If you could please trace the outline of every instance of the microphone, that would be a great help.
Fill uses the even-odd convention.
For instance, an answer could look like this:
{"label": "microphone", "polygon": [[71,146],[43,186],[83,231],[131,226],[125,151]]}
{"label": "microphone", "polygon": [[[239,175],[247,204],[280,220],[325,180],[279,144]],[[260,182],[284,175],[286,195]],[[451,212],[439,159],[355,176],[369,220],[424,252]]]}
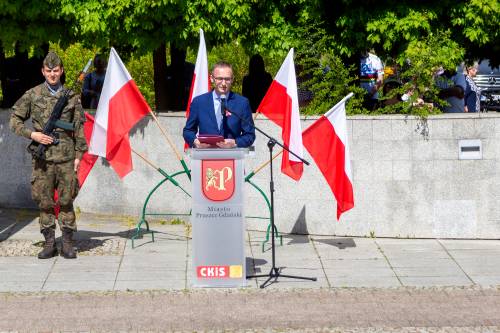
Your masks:
{"label": "microphone", "polygon": [[225,117],[226,101],[226,96],[227,95],[223,94],[220,96],[221,102],[221,113],[223,118]]}

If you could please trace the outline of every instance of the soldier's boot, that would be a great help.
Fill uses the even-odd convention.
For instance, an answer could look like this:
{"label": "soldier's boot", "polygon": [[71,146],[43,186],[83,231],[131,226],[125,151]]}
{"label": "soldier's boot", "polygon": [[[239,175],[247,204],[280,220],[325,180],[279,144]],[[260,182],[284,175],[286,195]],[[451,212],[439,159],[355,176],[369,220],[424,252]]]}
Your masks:
{"label": "soldier's boot", "polygon": [[48,259],[53,257],[57,254],[57,250],[55,238],[55,230],[52,228],[46,228],[42,230],[42,233],[45,239],[45,243],[43,248],[41,252],[38,253],[38,258],[41,259]]}
{"label": "soldier's boot", "polygon": [[62,254],[64,258],[69,259],[73,259],[77,257],[76,252],[73,247],[73,240],[72,238],[73,234],[73,230],[67,228],[63,228],[62,233],[63,238],[62,247]]}

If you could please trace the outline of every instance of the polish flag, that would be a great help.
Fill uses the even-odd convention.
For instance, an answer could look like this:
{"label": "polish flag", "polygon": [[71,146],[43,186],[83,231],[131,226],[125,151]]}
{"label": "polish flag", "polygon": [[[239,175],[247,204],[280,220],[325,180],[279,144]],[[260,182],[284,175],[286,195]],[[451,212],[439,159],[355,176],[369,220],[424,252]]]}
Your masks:
{"label": "polish flag", "polygon": [[94,126],[89,147],[89,153],[106,158],[120,178],[126,176],[132,169],[131,149],[128,136],[128,132],[139,120],[150,112],[150,108],[113,47],[111,49],[107,70],[95,118]]}
{"label": "polish flag", "polygon": [[[196,63],[192,80],[186,113],[186,118],[190,117],[189,116],[191,103],[194,98],[210,91],[210,86],[208,64],[206,46],[204,37],[204,33],[202,29],[200,29],[200,39]],[[185,150],[189,147],[185,142]]]}
{"label": "polish flag", "polygon": [[208,92],[210,90],[210,86],[208,64],[206,47],[205,43],[204,34],[202,29],[200,29],[200,39],[198,53],[191,85],[187,108],[186,113],[186,118],[189,116],[190,106],[193,99],[198,96]]}
{"label": "polish flag", "polygon": [[345,104],[348,99],[353,96],[352,92],[304,131],[303,136],[304,145],[314,160],[327,181],[337,201],[337,221],[342,213],[354,207],[353,185],[347,134]]}
{"label": "polish flag", "polygon": [[[289,52],[285,60],[260,104],[257,111],[262,113],[276,124],[282,128],[282,138],[284,145],[301,158],[303,157],[302,133],[300,119],[296,77],[293,59],[293,47]],[[301,179],[303,169],[303,164],[298,158],[284,150],[283,153],[281,171],[295,180]]]}
{"label": "polish flag", "polygon": [[[82,187],[87,177],[98,158],[98,156],[90,154],[87,150],[84,154],[81,161],[80,160],[80,165],[78,171],[78,176],[79,186]],[[84,124],[84,134],[88,146],[90,144],[90,140],[94,124],[94,117],[89,114],[85,112],[86,121]]]}

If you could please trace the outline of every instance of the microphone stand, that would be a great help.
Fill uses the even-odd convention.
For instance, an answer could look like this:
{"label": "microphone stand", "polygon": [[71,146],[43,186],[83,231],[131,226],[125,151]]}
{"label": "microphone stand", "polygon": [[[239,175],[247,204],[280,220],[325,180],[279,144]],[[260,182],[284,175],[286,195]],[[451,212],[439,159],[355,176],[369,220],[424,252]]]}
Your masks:
{"label": "microphone stand", "polygon": [[246,277],[248,279],[252,278],[267,277],[266,281],[260,285],[260,288],[265,288],[266,286],[276,282],[279,277],[314,281],[318,281],[316,277],[306,277],[281,274],[281,268],[276,268],[275,247],[275,234],[274,211],[274,192],[273,167],[273,149],[276,144],[293,155],[305,164],[309,166],[309,162],[299,156],[265,132],[236,113],[225,108],[232,115],[234,115],[243,122],[247,124],[251,124],[253,128],[263,135],[268,138],[267,146],[269,150],[270,180],[269,182],[271,210],[270,209],[271,234],[272,267],[268,274],[251,275]]}

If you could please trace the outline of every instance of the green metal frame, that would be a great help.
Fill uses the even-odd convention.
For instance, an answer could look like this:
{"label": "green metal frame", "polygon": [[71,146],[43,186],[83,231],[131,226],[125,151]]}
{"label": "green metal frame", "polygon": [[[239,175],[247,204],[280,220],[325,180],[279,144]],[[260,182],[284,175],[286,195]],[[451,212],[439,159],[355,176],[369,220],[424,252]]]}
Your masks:
{"label": "green metal frame", "polygon": [[[149,201],[156,190],[166,182],[169,181],[175,186],[179,187],[186,195],[191,196],[174,178],[179,175],[186,174],[191,181],[191,174],[184,160],[180,160],[183,170],[170,175],[160,168],[156,170],[165,177],[150,191],[145,201],[142,209],[141,218],[137,224],[135,233],[131,238],[132,248],[135,248],[135,243],[133,242],[141,236],[142,225],[145,224],[146,229],[143,234],[151,233],[152,241],[154,243],[154,231],[150,230],[149,224],[145,216],[191,216],[191,211],[189,214],[175,213],[147,213],[146,211]],[[269,200],[261,188],[250,180],[256,173],[252,172],[245,177],[245,181],[255,188],[263,197],[267,205],[269,212],[269,216],[271,216],[271,205]],[[262,252],[264,252],[265,243],[269,242],[270,235],[271,221],[269,221],[266,233],[266,237],[261,246]],[[281,246],[283,244],[283,240],[275,225],[275,238],[279,240]],[[265,219],[270,220],[270,217],[250,216],[246,218]]]}
{"label": "green metal frame", "polygon": [[149,193],[144,203],[142,210],[141,218],[136,227],[136,232],[131,238],[132,249],[136,247],[135,246],[134,241],[141,236],[141,227],[144,223],[147,229],[142,233],[151,233],[152,241],[154,243],[154,231],[150,230],[149,224],[145,216],[188,216],[192,213],[187,214],[183,214],[177,213],[176,214],[160,213],[152,214],[154,213],[146,213],[147,206],[151,197],[157,189],[167,181],[169,181],[175,186],[179,187],[186,195],[191,196],[174,178],[179,175],[184,173],[191,179],[190,171],[184,161],[185,160],[181,160],[184,170],[175,173],[170,175],[160,168],[157,169],[165,178],[158,183]]}

